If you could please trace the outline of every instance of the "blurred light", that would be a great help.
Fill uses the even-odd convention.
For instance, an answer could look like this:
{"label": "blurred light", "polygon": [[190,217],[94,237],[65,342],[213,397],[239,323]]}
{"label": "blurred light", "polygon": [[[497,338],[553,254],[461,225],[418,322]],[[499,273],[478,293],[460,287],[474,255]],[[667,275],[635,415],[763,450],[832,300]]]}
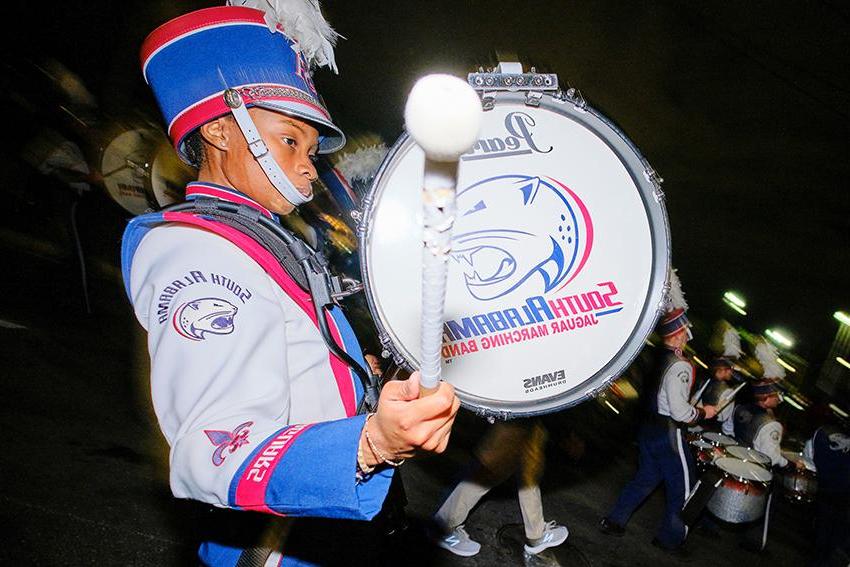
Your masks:
{"label": "blurred light", "polygon": [[805,409],[792,398],[789,396],[790,397],[785,397],[784,400],[786,402],[793,407],[799,410],[803,410]]}
{"label": "blurred light", "polygon": [[791,372],[796,372],[796,368],[795,368],[780,358],[777,358],[776,361],[783,367]]}
{"label": "blurred light", "polygon": [[746,316],[747,312],[736,305],[731,303],[727,303],[730,308],[742,315]]}
{"label": "blurred light", "polygon": [[609,401],[605,400],[605,402],[604,402],[615,414],[619,415],[620,413]]}
{"label": "blurred light", "polygon": [[850,315],[841,311],[834,312],[834,318],[843,324],[850,326]]}
{"label": "blurred light", "polygon": [[805,398],[800,396],[799,394],[796,394],[792,396],[791,397],[802,406],[807,408],[810,404]]}
{"label": "blurred light", "polygon": [[838,356],[837,358],[836,356],[836,361],[840,364],[850,369],[850,364],[847,360],[840,356]]}
{"label": "blurred light", "polygon": [[830,402],[829,406],[834,412],[844,418],[846,418],[850,417],[848,414],[835,405],[831,403]]}
{"label": "blurred light", "polygon": [[723,301],[732,309],[742,315],[747,315],[747,312],[743,309],[746,305],[745,301],[741,297],[737,295],[733,292],[726,292],[723,297]]}
{"label": "blurred light", "polygon": [[791,339],[780,332],[768,328],[765,332],[767,336],[777,343],[784,347],[788,348],[792,347],[794,343]]}
{"label": "blurred light", "polygon": [[733,292],[728,291],[724,293],[724,298],[731,304],[736,306],[742,309],[746,307],[746,302],[739,296]]}

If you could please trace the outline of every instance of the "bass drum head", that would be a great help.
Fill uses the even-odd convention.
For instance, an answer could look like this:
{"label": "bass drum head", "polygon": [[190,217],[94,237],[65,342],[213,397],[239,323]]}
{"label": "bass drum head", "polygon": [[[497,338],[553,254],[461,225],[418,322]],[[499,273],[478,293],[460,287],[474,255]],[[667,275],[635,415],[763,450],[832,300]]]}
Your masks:
{"label": "bass drum head", "polygon": [[162,136],[157,130],[145,128],[135,128],[123,132],[114,137],[106,146],[101,157],[101,173],[106,190],[110,197],[124,209],[134,215],[143,214],[153,208],[153,197],[150,191],[150,167]]}
{"label": "bass drum head", "polygon": [[[443,378],[454,385],[463,405],[482,414],[503,418],[545,413],[572,406],[606,388],[638,354],[656,322],[669,263],[669,240],[666,214],[649,166],[625,136],[596,111],[544,96],[538,107],[526,106],[524,93],[499,93],[492,109],[485,112],[480,141],[461,159],[458,172],[457,209],[448,272],[443,351]],[[404,134],[386,157],[366,199],[360,231],[362,268],[369,304],[385,345],[403,365],[417,369],[420,353],[423,151]]]}
{"label": "bass drum head", "polygon": [[156,204],[160,209],[167,206],[184,200],[186,185],[197,178],[197,171],[186,164],[181,160],[171,145],[165,140],[159,147],[154,157],[150,173],[150,189]]}

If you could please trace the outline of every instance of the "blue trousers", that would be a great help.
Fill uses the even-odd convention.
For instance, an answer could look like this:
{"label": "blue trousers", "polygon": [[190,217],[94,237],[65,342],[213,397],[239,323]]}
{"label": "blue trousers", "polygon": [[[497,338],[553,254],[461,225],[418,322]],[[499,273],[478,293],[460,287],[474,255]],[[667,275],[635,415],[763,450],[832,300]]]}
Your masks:
{"label": "blue trousers", "polygon": [[692,458],[686,447],[682,433],[679,429],[656,424],[641,426],[638,436],[639,448],[639,468],[634,478],[623,489],[614,507],[606,518],[621,526],[625,526],[633,513],[663,481],[666,500],[665,514],[656,534],[658,540],[664,547],[675,548],[682,544],[687,534],[687,529],[680,514],[686,499],[692,488],[692,482],[695,478],[693,469]]}

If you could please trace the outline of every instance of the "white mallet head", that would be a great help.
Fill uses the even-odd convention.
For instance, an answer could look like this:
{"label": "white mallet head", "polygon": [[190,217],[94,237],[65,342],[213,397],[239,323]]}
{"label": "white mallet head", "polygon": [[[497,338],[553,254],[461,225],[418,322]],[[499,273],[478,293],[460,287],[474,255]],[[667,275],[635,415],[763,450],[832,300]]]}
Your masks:
{"label": "white mallet head", "polygon": [[482,118],[481,101],[473,88],[464,81],[454,76],[445,74],[430,74],[418,80],[409,94],[405,109],[405,122],[407,131],[424,151],[428,158],[434,161],[457,161],[460,156],[469,150],[478,139]]}

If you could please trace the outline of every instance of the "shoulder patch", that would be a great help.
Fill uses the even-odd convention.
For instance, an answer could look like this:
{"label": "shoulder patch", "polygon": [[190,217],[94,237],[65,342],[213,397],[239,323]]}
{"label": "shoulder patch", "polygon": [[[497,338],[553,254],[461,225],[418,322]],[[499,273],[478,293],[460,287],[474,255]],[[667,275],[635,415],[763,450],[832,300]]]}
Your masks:
{"label": "shoulder patch", "polygon": [[238,311],[237,307],[228,301],[218,298],[206,297],[183,303],[176,308],[172,317],[172,324],[175,330],[183,337],[194,341],[201,341],[206,339],[208,334],[219,335],[231,334],[234,330],[234,319]]}
{"label": "shoulder patch", "polygon": [[233,431],[209,430],[203,430],[210,441],[216,448],[213,453],[212,457],[212,461],[215,466],[221,466],[228,455],[233,453],[242,446],[249,443],[248,436],[253,422],[249,421],[238,425]]}
{"label": "shoulder patch", "polygon": [[834,451],[845,453],[850,452],[850,437],[847,436],[841,433],[833,433],[828,436],[829,444],[829,448]]}
{"label": "shoulder patch", "polygon": [[779,442],[781,439],[781,432],[775,430],[770,433],[770,436],[773,441]]}

